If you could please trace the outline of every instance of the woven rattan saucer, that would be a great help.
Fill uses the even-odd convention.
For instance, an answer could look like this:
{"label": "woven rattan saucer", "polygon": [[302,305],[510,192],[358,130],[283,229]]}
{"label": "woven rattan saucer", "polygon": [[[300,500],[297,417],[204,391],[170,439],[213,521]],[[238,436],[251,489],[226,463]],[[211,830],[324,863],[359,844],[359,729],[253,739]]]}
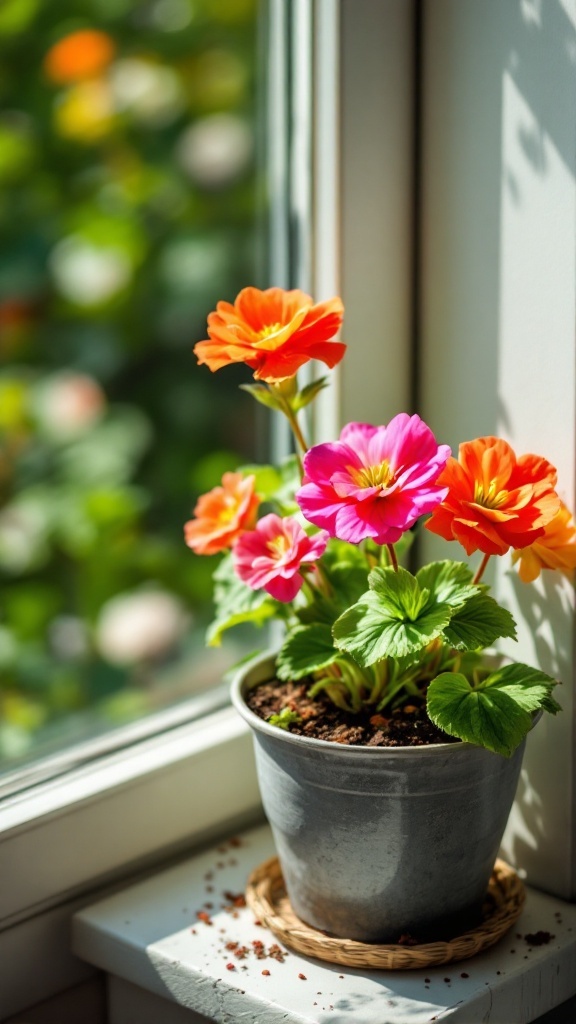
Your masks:
{"label": "woven rattan saucer", "polygon": [[514,870],[502,860],[497,860],[493,871],[483,909],[483,920],[479,926],[448,941],[436,941],[418,945],[370,944],[332,937],[307,925],[297,918],[288,899],[278,859],[274,857],[266,861],[253,871],[248,881],[246,893],[247,902],[259,921],[264,924],[288,947],[303,954],[341,965],[359,968],[398,970],[425,968],[459,961],[474,956],[496,943],[510,928],[520,915],[525,898],[525,890],[522,882]]}

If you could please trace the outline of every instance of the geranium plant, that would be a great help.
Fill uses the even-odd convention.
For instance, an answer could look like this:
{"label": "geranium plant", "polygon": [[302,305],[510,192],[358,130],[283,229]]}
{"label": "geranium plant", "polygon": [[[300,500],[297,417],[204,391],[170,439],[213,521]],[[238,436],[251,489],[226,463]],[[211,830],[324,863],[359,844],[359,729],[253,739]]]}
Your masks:
{"label": "geranium plant", "polygon": [[[245,288],[233,304],[220,302],[208,319],[208,338],[194,346],[198,361],[215,371],[237,361],[251,368],[255,382],[242,385],[256,400],[288,417],[296,451],[279,466],[251,466],[223,476],[222,484],[200,498],[185,531],[186,543],[198,554],[224,553],[214,575],[216,615],[207,642],[218,645],[225,630],[244,622],[260,625],[273,618],[283,621],[286,630],[275,667],[280,680],[309,680],[312,697],[323,691],[334,704],[350,713],[368,708],[378,713],[408,702],[425,702],[429,719],[447,734],[509,756],[529,731],[536,711],[558,712],[559,706],[551,694],[557,681],[537,668],[513,662],[492,669],[484,652],[502,638],[516,638],[513,615],[492,597],[483,576],[490,557],[511,554],[523,582],[533,581],[544,568],[569,573],[576,565],[576,530],[572,517],[556,492],[557,472],[545,458],[530,454],[517,457],[507,441],[490,436],[462,443],[456,458],[418,415],[398,414],[385,425],[347,423],[336,442],[307,446],[299,414],[328,382],[323,377],[299,389],[297,371],[312,359],[333,367],[342,359],[346,347],[336,339],[344,311],[340,299],[318,304],[299,290]],[[463,560],[440,559],[412,572],[402,564],[412,537],[421,526],[479,557],[476,572]],[[275,722],[288,729],[295,715],[288,709]]]}

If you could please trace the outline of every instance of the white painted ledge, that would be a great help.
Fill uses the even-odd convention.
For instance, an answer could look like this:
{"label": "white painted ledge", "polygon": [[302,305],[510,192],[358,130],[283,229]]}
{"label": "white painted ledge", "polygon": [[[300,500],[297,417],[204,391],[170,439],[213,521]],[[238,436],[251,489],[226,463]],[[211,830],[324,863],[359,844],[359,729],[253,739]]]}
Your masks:
{"label": "white painted ledge", "polygon": [[[529,889],[524,911],[510,934],[488,952],[460,963],[424,971],[368,972],[339,968],[288,951],[284,961],[255,958],[252,943],[259,940],[268,948],[277,941],[271,933],[256,924],[248,907],[232,911],[228,894],[242,894],[250,870],[275,852],[268,825],[243,833],[239,847],[226,841],[78,913],[73,921],[73,949],[76,955],[110,973],[110,1017],[112,1024],[163,1020],[163,1024],[194,1024],[203,1018],[223,1024],[243,1020],[266,1024],[428,1024],[435,1021],[501,1024],[527,1024],[571,997],[576,991],[576,906]],[[524,936],[540,931],[554,936],[546,945],[530,946]],[[245,959],[236,959],[226,944],[234,941],[251,949]],[[210,924],[197,919],[198,910],[210,915]]]}

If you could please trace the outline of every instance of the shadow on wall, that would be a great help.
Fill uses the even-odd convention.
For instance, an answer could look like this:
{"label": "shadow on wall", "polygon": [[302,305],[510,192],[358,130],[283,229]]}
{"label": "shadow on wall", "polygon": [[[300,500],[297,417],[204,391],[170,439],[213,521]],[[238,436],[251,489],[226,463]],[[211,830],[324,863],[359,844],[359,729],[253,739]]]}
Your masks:
{"label": "shadow on wall", "polygon": [[[527,176],[545,178],[549,172],[548,148],[552,145],[571,174],[576,176],[576,162],[573,125],[567,111],[573,103],[576,30],[565,8],[565,0],[467,0],[440,0],[424,6],[422,195],[421,252],[422,256],[421,345],[418,404],[425,419],[432,424],[435,434],[455,447],[463,439],[512,429],[511,415],[503,395],[499,398],[500,350],[508,326],[502,323],[502,272],[514,273],[515,254],[506,253],[507,267],[503,267],[503,216],[506,203],[522,211],[527,201],[522,162]],[[515,110],[504,134],[506,82],[518,97],[525,117]],[[541,353],[527,354],[531,369]],[[514,164],[508,155],[514,148]]]}
{"label": "shadow on wall", "polygon": [[[419,410],[438,438],[456,448],[463,439],[502,433],[518,452],[538,451],[558,467],[561,496],[574,511],[572,451],[574,426],[573,273],[574,253],[573,224],[576,141],[574,129],[574,96],[576,92],[576,3],[571,0],[437,0],[424,4],[422,195],[422,275]],[[564,682],[557,697],[565,709],[562,715],[542,720],[529,738],[513,825],[506,835],[505,855],[527,870],[530,882],[567,899],[575,881],[567,853],[574,812],[572,785],[574,618],[572,588],[546,572],[536,586],[523,586],[506,557],[490,568],[497,595],[518,620],[519,644],[502,644],[502,649],[520,662],[535,663]],[[423,559],[452,556],[426,536],[419,552]]]}
{"label": "shadow on wall", "polygon": [[[559,574],[543,571],[538,586],[524,585],[516,574],[511,574],[513,587],[524,628],[528,630],[533,640],[535,657],[542,669],[557,679],[569,679],[566,673],[572,659],[571,641],[574,612],[570,588]],[[506,856],[515,863],[522,865],[530,864],[535,851],[542,849],[549,838],[548,810],[544,798],[530,779],[529,768],[523,767],[516,797],[514,829],[507,835]],[[542,746],[553,750],[556,736],[562,728],[570,728],[567,708],[557,719],[546,716],[537,724],[534,739],[541,730],[547,733]],[[569,696],[562,684],[555,692],[555,699],[564,706]],[[553,631],[550,627],[550,621],[558,625]]]}

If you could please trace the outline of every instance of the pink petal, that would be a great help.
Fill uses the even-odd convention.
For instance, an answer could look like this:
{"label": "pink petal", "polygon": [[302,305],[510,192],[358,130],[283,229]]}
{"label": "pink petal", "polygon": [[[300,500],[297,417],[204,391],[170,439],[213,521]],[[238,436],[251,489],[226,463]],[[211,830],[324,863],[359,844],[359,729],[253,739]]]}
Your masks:
{"label": "pink petal", "polygon": [[268,593],[277,600],[286,603],[292,601],[296,596],[303,584],[303,577],[298,573],[288,579],[281,577],[276,577],[270,580],[264,587],[267,593]]}
{"label": "pink petal", "polygon": [[[348,447],[357,456],[359,464],[366,465],[374,464],[370,458],[369,454],[373,437],[382,429],[365,423],[353,422],[346,425],[342,430],[340,436],[340,442]],[[383,459],[377,459],[378,463]]]}
{"label": "pink petal", "polygon": [[310,449],[304,457],[304,464],[305,481],[309,478],[316,482],[329,484],[334,474],[345,472],[348,465],[361,469],[363,464],[354,450],[337,442],[317,445]]}

